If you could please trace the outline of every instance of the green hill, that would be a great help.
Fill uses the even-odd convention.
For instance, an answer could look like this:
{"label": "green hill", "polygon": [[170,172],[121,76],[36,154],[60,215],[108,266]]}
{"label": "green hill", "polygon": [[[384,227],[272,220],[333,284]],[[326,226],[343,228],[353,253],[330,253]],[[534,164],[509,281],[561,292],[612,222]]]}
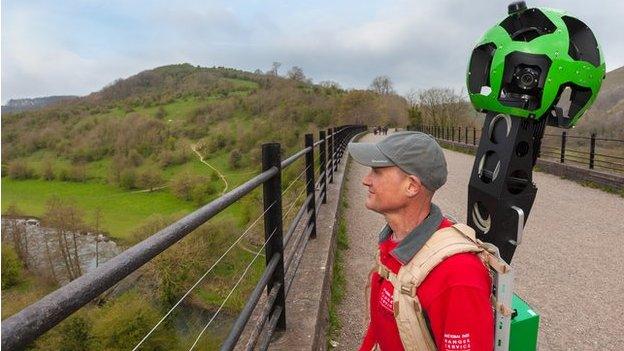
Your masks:
{"label": "green hill", "polygon": [[[240,184],[259,168],[260,144],[270,141],[281,142],[287,154],[301,147],[303,133],[346,123],[388,123],[405,124],[404,101],[396,96],[386,97],[367,91],[345,91],[335,87],[324,87],[306,82],[226,68],[206,68],[181,64],[155,68],[115,82],[95,93],[38,110],[7,114],[2,117],[3,212],[11,202],[30,215],[42,216],[46,198],[54,193],[71,196],[85,212],[94,211],[94,194],[126,192],[126,196],[146,199],[147,203],[155,201],[154,214],[169,214],[175,212],[173,208],[189,209],[218,196],[223,185],[222,181],[209,167],[199,162],[192,148],[195,144],[208,163],[216,161],[221,172],[229,174],[232,185]],[[135,220],[149,213],[138,204],[136,215],[132,209],[108,206],[104,196],[99,205],[104,212],[104,229],[116,238],[124,238],[141,223]],[[174,183],[185,176],[209,183],[202,189],[192,189],[183,194],[175,191]],[[132,194],[137,191],[154,187],[172,195],[151,198],[151,193]],[[177,201],[187,202],[186,206],[170,206]],[[72,184],[80,184],[79,191],[72,191]]]}
{"label": "green hill", "polygon": [[[115,82],[95,93],[34,110],[2,114],[2,211],[42,217],[45,223],[57,206],[66,211],[69,203],[79,215],[80,231],[98,228],[123,245],[131,245],[259,173],[262,142],[277,141],[282,144],[284,158],[303,147],[303,134],[312,132],[317,139],[319,129],[351,123],[407,125],[406,100],[395,95],[381,95],[365,90],[344,91],[333,84],[314,85],[305,79],[296,80],[226,68],[206,68],[181,64],[155,68]],[[69,345],[79,345],[85,349],[131,349],[166,311],[262,213],[261,189],[256,189],[147,264],[138,274],[141,278],[117,298],[108,300],[101,306],[90,305],[40,338],[33,346],[39,350],[56,350]],[[185,306],[203,316],[210,315],[223,300],[236,280],[264,241],[260,220],[185,301]],[[2,288],[2,319],[7,317],[54,289],[54,278],[38,276],[24,269],[13,287]],[[145,349],[186,350],[203,324],[198,322],[185,328],[175,327],[185,321],[169,320],[153,335]],[[241,309],[263,270],[264,260],[259,258],[224,308],[225,315],[233,316]],[[284,210],[303,201],[297,198],[304,184],[298,177],[304,168],[301,160],[282,172]],[[222,332],[209,338],[203,349],[215,349]],[[296,212],[292,211],[284,222],[286,227]],[[62,205],[50,199],[62,199]]]}

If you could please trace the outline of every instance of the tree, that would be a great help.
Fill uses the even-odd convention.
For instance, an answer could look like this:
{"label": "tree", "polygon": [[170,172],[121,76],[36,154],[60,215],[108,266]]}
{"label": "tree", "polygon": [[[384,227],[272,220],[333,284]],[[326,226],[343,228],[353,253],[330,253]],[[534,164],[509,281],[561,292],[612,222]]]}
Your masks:
{"label": "tree", "polygon": [[151,192],[152,191],[164,182],[161,170],[151,167],[146,169],[145,169],[139,173],[137,181],[138,187],[143,189],[147,189]]}
{"label": "tree", "polygon": [[35,173],[32,168],[30,168],[26,162],[22,160],[16,160],[9,163],[8,168],[8,174],[9,178],[14,179],[29,179],[35,177]]}
{"label": "tree", "polygon": [[414,89],[407,93],[406,99],[408,103],[408,114],[409,124],[412,126],[417,126],[423,123],[422,113],[420,110],[418,103],[418,94]]}
{"label": "tree", "polygon": [[377,76],[372,82],[370,86],[370,89],[379,94],[384,95],[394,94],[393,84],[389,77],[387,76]]}
{"label": "tree", "polygon": [[122,171],[121,174],[119,182],[119,186],[124,189],[129,190],[137,188],[137,177],[136,170],[133,168],[129,168]]}
{"label": "tree", "polygon": [[329,89],[333,89],[340,90],[341,88],[340,84],[337,82],[329,80],[324,80],[326,81],[321,81],[319,84],[321,87]]}
{"label": "tree", "polygon": [[230,152],[229,159],[229,165],[231,169],[237,169],[241,167],[242,156],[241,152],[237,149],[235,149]]}
{"label": "tree", "polygon": [[279,62],[273,62],[272,65],[271,69],[266,73],[269,75],[276,76],[280,75],[278,74],[279,68],[280,68],[282,64]]}
{"label": "tree", "polygon": [[448,88],[429,88],[418,92],[418,103],[424,122],[442,126],[454,126],[466,121],[468,119],[467,115],[468,107],[467,103],[464,101],[462,92],[456,93],[454,89]]}
{"label": "tree", "polygon": [[340,118],[340,123],[349,123],[375,125],[379,123],[379,96],[370,91],[352,90],[345,94],[340,100],[338,107],[338,114]]}
{"label": "tree", "polygon": [[[57,197],[51,197],[46,203],[46,211],[43,217],[43,221],[46,225],[54,230],[57,243],[58,252],[63,261],[68,280],[71,281],[81,276],[82,272],[78,252],[77,235],[84,227],[82,214],[76,206],[65,202]],[[47,247],[48,255],[50,252],[49,247]],[[50,265],[53,261],[49,258]],[[51,266],[54,275],[54,270]],[[46,239],[46,246],[48,244]]]}
{"label": "tree", "polygon": [[101,207],[96,207],[93,212],[93,227],[94,233],[96,237],[95,239],[96,241],[96,267],[100,266],[99,265],[99,248],[100,236],[99,236],[102,218],[103,218],[102,209]]}
{"label": "tree", "polygon": [[288,78],[299,82],[303,82],[307,79],[304,73],[302,68],[297,66],[293,66],[288,72],[287,74]]}
{"label": "tree", "polygon": [[29,263],[30,255],[28,238],[25,226],[23,222],[19,223],[15,220],[9,220],[24,216],[15,203],[10,203],[4,215],[10,219],[3,222],[3,231],[8,239],[12,242],[15,252],[22,263],[27,268],[29,268]]}
{"label": "tree", "polygon": [[48,158],[47,158],[43,161],[42,172],[42,179],[50,181],[55,179],[55,175],[53,167],[53,161]]}
{"label": "tree", "polygon": [[202,202],[204,195],[210,191],[210,180],[206,177],[195,175],[187,171],[176,174],[170,182],[170,186],[173,193],[178,198],[188,201],[194,200],[197,202]]}

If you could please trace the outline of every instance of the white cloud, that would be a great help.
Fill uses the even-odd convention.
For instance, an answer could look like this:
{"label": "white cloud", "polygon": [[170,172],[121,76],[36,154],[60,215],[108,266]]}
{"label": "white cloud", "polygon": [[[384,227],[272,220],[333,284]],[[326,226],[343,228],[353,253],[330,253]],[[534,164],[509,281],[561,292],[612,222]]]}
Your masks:
{"label": "white cloud", "polygon": [[[95,0],[88,4],[96,9],[75,9],[69,5],[60,12],[57,3],[30,5],[3,5],[2,42],[2,101],[8,98],[60,94],[87,94],[118,78],[160,65],[183,62],[208,66],[219,65],[252,70],[257,68],[268,69],[272,61],[282,61],[284,72],[294,65],[302,66],[306,74],[317,81],[329,79],[337,81],[346,87],[366,87],[375,76],[383,74],[391,77],[398,91],[403,93],[412,88],[439,86],[463,87],[467,63],[472,46],[487,29],[506,16],[506,3],[494,3],[487,1],[432,0],[428,2],[397,1],[393,3],[309,4],[273,3],[229,3],[225,4],[189,1],[181,3],[158,2],[101,4]],[[583,1],[537,0],[528,5],[565,8],[588,24],[595,32],[603,48],[608,70],[624,65],[624,44],[615,28],[624,12],[624,4],[614,1],[590,7]],[[85,18],[79,25],[65,25],[63,16],[67,16],[67,24],[74,18]]]}

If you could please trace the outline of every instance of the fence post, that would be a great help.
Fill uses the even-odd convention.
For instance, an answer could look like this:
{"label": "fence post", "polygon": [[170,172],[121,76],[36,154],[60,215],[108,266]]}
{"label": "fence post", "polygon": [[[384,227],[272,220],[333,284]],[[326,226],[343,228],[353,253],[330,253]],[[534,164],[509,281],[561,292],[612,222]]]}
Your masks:
{"label": "fence post", "polygon": [[592,132],[591,137],[590,150],[589,169],[594,169],[595,149],[596,138],[596,134]]}
{"label": "fence post", "polygon": [[455,140],[455,130],[453,125],[451,128],[451,141],[454,142]]}
{"label": "fence post", "polygon": [[328,146],[328,158],[327,158],[329,165],[329,183],[333,183],[333,176],[334,172],[333,163],[334,147],[334,143],[333,128],[329,128],[328,131],[328,136],[329,141]]}
{"label": "fence post", "polygon": [[459,126],[458,129],[458,142],[461,143],[461,126]]}
{"label": "fence post", "polygon": [[473,127],[473,145],[476,145],[476,127]]}
{"label": "fence post", "polygon": [[465,127],[465,144],[468,144],[468,127]]}
{"label": "fence post", "polygon": [[311,150],[305,154],[306,168],[306,192],[308,196],[312,195],[307,207],[310,217],[308,221],[308,225],[312,225],[313,228],[310,234],[310,238],[316,238],[316,208],[315,199],[314,160],[314,143],[312,134],[305,134],[305,148],[311,147]]}
{"label": "fence post", "polygon": [[334,128],[334,132],[336,136],[334,140],[334,153],[333,157],[334,157],[333,161],[334,167],[334,171],[337,171],[339,163],[339,157],[338,155],[340,151],[340,147],[342,134],[342,129],[336,131],[337,128]]}
{"label": "fence post", "polygon": [[560,159],[560,163],[564,163],[565,157],[566,139],[566,132],[564,131],[562,132],[561,141],[561,148]]}
{"label": "fence post", "polygon": [[284,274],[284,266],[282,209],[281,182],[281,152],[279,143],[266,143],[262,145],[262,172],[274,167],[279,170],[276,175],[264,182],[263,186],[264,220],[265,239],[266,243],[265,248],[266,263],[267,265],[276,253],[281,256],[277,266],[267,285],[267,292],[270,292],[272,288],[275,284],[281,284],[274,304],[271,313],[274,313],[276,307],[280,306],[282,311],[277,324],[277,329],[282,330],[286,330],[285,307]]}
{"label": "fence post", "polygon": [[327,203],[327,178],[326,155],[326,134],[324,130],[320,130],[319,133],[319,138],[321,142],[319,145],[319,156],[321,172],[320,170],[319,175],[321,179],[321,188],[320,190],[323,194],[321,203]]}

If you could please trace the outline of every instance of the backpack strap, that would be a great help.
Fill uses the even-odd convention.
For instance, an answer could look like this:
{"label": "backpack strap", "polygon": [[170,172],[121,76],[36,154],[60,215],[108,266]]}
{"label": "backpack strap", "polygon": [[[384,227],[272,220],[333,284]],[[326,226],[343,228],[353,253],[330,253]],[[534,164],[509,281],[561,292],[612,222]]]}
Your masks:
{"label": "backpack strap", "polygon": [[479,254],[485,250],[477,244],[474,230],[467,225],[459,224],[454,224],[453,226],[441,229],[436,231],[409,263],[402,267],[403,272],[399,271],[399,279],[404,284],[411,283],[417,288],[430,272],[434,268],[444,260],[449,257],[459,253],[472,252]]}
{"label": "backpack strap", "polygon": [[378,272],[380,276],[391,282],[394,287],[393,300],[393,310],[403,345],[406,351],[436,350],[436,346],[425,321],[423,310],[416,293],[419,286],[430,272],[434,268],[446,258],[458,253],[469,252],[481,253],[484,249],[477,244],[474,231],[466,225],[456,224],[454,226],[441,229],[435,232],[414,257],[395,274],[378,260]]}

